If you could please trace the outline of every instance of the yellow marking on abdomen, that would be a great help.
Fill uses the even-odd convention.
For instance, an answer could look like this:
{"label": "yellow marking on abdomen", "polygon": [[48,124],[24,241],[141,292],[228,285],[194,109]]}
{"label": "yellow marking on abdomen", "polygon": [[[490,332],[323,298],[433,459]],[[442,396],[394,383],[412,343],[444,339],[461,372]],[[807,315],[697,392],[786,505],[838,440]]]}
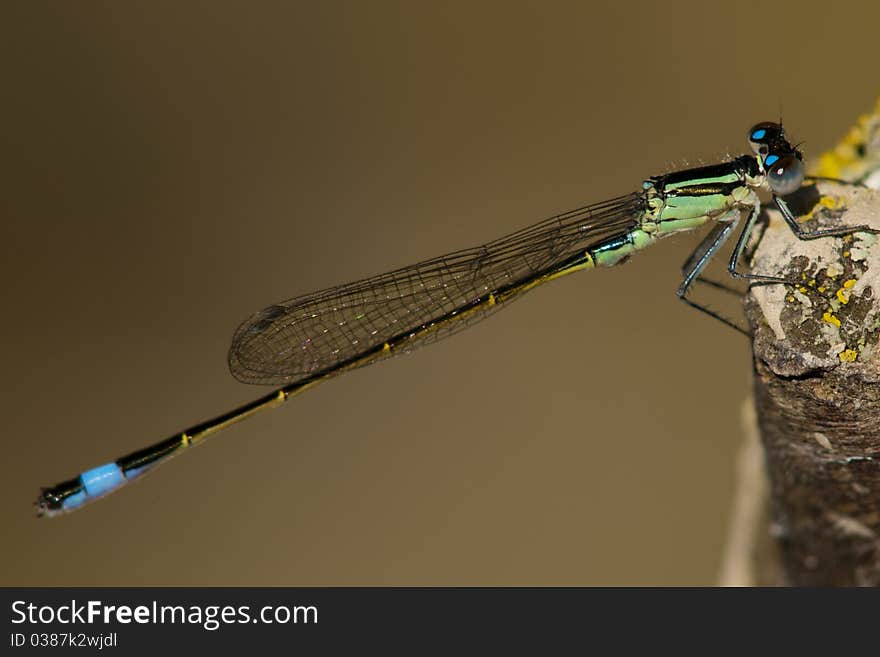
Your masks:
{"label": "yellow marking on abdomen", "polygon": [[[534,281],[535,285],[557,279],[558,278],[581,270],[595,268],[595,261],[590,253],[587,250],[584,254],[584,261],[559,271],[551,273],[544,277]],[[525,289],[531,289],[532,285]]]}
{"label": "yellow marking on abdomen", "polygon": [[[492,307],[543,283],[580,270],[594,268],[596,263],[590,253],[585,251],[583,255],[583,260],[566,268],[551,272],[521,285],[499,293],[492,292],[480,302],[465,308],[459,311],[450,313],[438,319],[416,329],[399,341],[400,345],[405,341],[418,339],[429,333],[439,329],[454,321],[460,320]],[[377,353],[369,353],[329,375],[334,376],[344,371],[357,368],[372,362],[378,357]],[[383,343],[381,354],[386,355],[399,345],[397,340],[393,346],[388,342]]]}

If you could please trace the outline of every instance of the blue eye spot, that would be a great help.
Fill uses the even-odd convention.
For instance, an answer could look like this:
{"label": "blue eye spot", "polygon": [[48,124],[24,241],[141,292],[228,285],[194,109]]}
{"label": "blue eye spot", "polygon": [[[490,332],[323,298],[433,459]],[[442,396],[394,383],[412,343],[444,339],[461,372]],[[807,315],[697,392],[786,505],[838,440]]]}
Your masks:
{"label": "blue eye spot", "polygon": [[752,135],[752,139],[755,140],[759,140],[764,138],[766,134],[766,130],[762,129],[755,131]]}
{"label": "blue eye spot", "polygon": [[764,161],[765,166],[769,167],[779,160],[779,156],[775,155],[769,155]]}

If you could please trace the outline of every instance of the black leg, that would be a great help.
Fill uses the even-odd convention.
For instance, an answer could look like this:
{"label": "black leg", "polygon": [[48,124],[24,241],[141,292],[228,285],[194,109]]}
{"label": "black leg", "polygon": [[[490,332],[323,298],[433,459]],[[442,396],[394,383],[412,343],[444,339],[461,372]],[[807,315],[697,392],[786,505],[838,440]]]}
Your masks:
{"label": "black leg", "polygon": [[694,281],[694,283],[699,283],[704,284],[735,296],[742,297],[744,293],[744,291],[731,286],[723,282],[719,281],[700,275]]}
{"label": "black leg", "polygon": [[804,181],[824,181],[838,183],[838,184],[856,186],[866,188],[868,186],[861,181],[848,181],[831,177],[808,175],[804,177]]}
{"label": "black leg", "polygon": [[759,282],[770,283],[793,283],[787,279],[782,277],[741,273],[736,270],[741,256],[744,250],[752,231],[760,210],[760,206],[757,202],[750,211],[745,225],[739,237],[728,265],[728,270],[732,277]]}
{"label": "black leg", "polygon": [[732,221],[723,221],[716,224],[708,235],[697,247],[685,263],[683,268],[684,278],[676,293],[681,300],[688,305],[718,320],[736,330],[748,336],[748,332],[726,318],[712,310],[688,298],[687,295],[691,287],[711,258],[723,245],[736,225],[736,220]]}
{"label": "black leg", "polygon": [[[717,227],[708,234],[706,238],[697,246],[682,265],[680,269],[682,276],[686,277],[689,271],[693,268],[694,264],[704,256],[706,250],[710,248],[715,239],[715,229],[720,231]],[[725,283],[708,278],[700,274],[694,279],[693,283],[701,283],[734,295],[741,296],[743,292]]]}
{"label": "black leg", "polygon": [[811,240],[826,237],[843,236],[857,232],[863,232],[878,233],[876,229],[864,225],[851,227],[847,226],[823,229],[815,231],[804,231],[802,226],[796,220],[784,200],[774,195],[773,200],[786,222],[797,237],[802,240]]}

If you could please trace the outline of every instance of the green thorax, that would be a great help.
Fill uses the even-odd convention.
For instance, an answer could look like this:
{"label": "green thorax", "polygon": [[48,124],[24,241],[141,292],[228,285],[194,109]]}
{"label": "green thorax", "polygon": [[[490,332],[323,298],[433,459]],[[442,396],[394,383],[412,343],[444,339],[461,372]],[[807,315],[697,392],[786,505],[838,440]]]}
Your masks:
{"label": "green thorax", "polygon": [[754,189],[763,185],[764,178],[754,157],[743,156],[725,163],[681,171],[651,178],[643,183],[648,209],[641,229],[659,236],[696,228],[735,209],[755,203]]}

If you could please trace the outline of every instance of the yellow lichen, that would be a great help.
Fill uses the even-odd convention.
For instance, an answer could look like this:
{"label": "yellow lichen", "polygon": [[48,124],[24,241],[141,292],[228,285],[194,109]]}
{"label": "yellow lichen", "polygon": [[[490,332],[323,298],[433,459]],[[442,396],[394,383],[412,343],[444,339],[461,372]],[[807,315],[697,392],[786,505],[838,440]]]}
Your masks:
{"label": "yellow lichen", "polygon": [[830,151],[823,154],[814,161],[814,166],[810,172],[814,175],[849,180],[861,178],[866,172],[877,169],[876,136],[880,119],[880,101],[879,99],[873,114],[865,114],[859,117],[857,123],[850,129],[842,140]]}
{"label": "yellow lichen", "polygon": [[822,316],[822,320],[839,328],[841,325],[841,321],[830,312],[826,311]]}
{"label": "yellow lichen", "polygon": [[850,349],[846,349],[838,354],[839,358],[841,362],[853,362],[857,359],[858,353],[857,351]]}

